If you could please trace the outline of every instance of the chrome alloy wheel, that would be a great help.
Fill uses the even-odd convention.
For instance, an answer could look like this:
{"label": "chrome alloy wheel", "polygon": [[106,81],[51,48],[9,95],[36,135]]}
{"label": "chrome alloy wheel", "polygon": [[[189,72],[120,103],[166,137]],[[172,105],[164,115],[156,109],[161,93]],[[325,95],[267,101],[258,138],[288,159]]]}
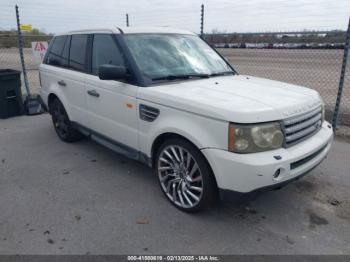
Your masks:
{"label": "chrome alloy wheel", "polygon": [[200,169],[194,157],[183,147],[176,145],[171,145],[166,147],[160,152],[157,165],[158,174],[160,183],[163,190],[169,199],[175,204],[183,208],[193,208],[200,202],[203,191],[203,177]]}

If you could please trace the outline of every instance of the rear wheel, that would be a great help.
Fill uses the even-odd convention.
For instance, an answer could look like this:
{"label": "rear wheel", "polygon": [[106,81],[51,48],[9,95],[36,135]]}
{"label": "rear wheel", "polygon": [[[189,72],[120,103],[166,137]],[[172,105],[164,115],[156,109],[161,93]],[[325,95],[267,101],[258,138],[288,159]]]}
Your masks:
{"label": "rear wheel", "polygon": [[83,135],[77,130],[73,127],[71,121],[70,121],[65,109],[63,105],[59,99],[54,99],[50,107],[50,110],[52,117],[53,124],[56,132],[60,139],[66,142],[74,142],[79,140],[83,138]]}
{"label": "rear wheel", "polygon": [[169,201],[174,205],[180,209],[189,212],[193,212],[202,210],[207,208],[217,199],[217,193],[215,180],[210,167],[204,157],[198,149],[186,140],[174,138],[167,141],[160,147],[156,155],[155,164],[155,171],[159,180],[160,185],[163,192]]}

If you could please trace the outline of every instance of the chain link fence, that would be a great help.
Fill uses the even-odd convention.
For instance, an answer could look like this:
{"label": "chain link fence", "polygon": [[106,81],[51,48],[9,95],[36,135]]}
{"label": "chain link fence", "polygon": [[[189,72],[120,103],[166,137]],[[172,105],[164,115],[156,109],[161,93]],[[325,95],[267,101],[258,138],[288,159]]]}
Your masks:
{"label": "chain link fence", "polygon": [[[217,49],[234,67],[240,74],[251,75],[308,87],[313,89],[319,92],[324,100],[326,107],[326,117],[330,122],[333,116],[337,94],[344,50],[340,49],[262,49],[240,48],[235,49],[231,48]],[[341,108],[339,116],[339,123],[346,125],[350,125],[350,67],[348,66],[346,70]]]}
{"label": "chain link fence", "polygon": [[[346,38],[346,31],[323,31],[321,32],[247,33],[225,34],[202,34],[203,38],[215,47],[231,64],[241,74],[251,75],[308,87],[318,91],[326,103],[326,117],[330,122],[333,118],[339,85]],[[29,85],[31,93],[35,94],[39,92],[40,85],[38,69],[40,62],[32,56],[31,42],[44,41],[49,42],[52,37],[51,35],[37,35],[23,34],[23,50]],[[17,46],[18,41],[16,31],[8,34],[0,34],[0,69],[5,68],[15,69],[21,71],[21,62]],[[350,60],[344,74],[344,85],[339,113],[339,124],[350,126]],[[202,6],[199,24],[203,33],[203,27],[204,11]],[[23,80],[22,89],[24,95],[25,91]]]}
{"label": "chain link fence", "polygon": [[[33,57],[31,47],[31,42],[44,41],[49,41],[53,37],[44,35],[40,36],[24,35],[23,38],[24,44],[23,51],[27,74],[30,90],[33,94],[39,93],[40,84],[39,77],[39,73],[38,69],[41,61]],[[14,69],[22,72],[21,60],[20,59],[18,47],[17,48],[18,39],[17,35],[0,35],[0,69]],[[22,74],[21,76],[22,80],[22,92],[25,96],[26,92],[25,87]]]}
{"label": "chain link fence", "polygon": [[341,102],[339,114],[339,118],[338,123],[343,125],[350,126],[350,70],[349,63],[350,65],[350,60],[348,57],[348,61],[347,63],[348,65],[346,71],[344,83],[343,97]]}

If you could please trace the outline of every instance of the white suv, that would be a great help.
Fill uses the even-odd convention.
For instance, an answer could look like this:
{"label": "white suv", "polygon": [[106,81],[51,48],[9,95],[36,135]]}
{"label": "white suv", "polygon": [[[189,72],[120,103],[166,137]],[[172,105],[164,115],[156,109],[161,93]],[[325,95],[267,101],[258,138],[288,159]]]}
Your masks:
{"label": "white suv", "polygon": [[55,130],[62,141],[71,142],[87,136],[117,152],[145,163],[154,169],[162,190],[169,201],[182,210],[195,211],[208,207],[218,197],[227,198],[279,187],[298,178],[318,165],[326,156],[332,143],[333,133],[331,126],[324,119],[324,106],[321,98],[316,91],[293,85],[239,74],[212,48],[194,33],[166,28],[116,28],[74,31],[56,35],[51,42],[43,63],[40,67],[41,85],[41,96],[51,114]]}

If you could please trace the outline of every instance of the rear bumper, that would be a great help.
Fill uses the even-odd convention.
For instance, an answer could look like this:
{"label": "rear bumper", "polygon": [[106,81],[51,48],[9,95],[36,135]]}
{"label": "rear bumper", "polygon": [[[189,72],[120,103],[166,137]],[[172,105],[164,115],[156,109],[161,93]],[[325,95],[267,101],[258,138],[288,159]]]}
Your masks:
{"label": "rear bumper", "polygon": [[[222,197],[235,196],[254,195],[260,192],[270,190],[281,187],[301,177],[306,174],[322,162],[329,151],[333,140],[333,131],[329,123],[324,122],[321,129],[315,135],[300,143],[289,148],[283,148],[265,152],[250,154],[237,154],[223,150],[217,149],[204,149],[202,150],[213,170]],[[278,177],[273,177],[278,169],[280,172]]]}

